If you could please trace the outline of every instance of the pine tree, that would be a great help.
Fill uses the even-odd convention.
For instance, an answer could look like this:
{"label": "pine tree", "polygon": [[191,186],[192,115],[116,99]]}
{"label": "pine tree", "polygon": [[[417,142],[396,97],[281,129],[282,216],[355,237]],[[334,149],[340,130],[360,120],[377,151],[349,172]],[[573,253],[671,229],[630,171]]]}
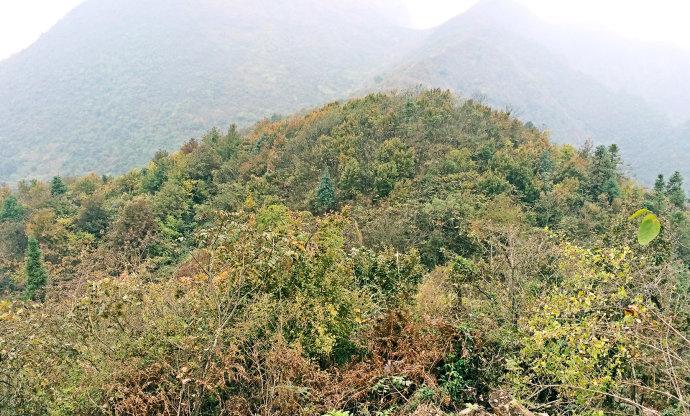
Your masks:
{"label": "pine tree", "polygon": [[43,301],[45,297],[45,286],[47,282],[48,275],[43,264],[42,256],[38,241],[34,238],[29,238],[28,245],[26,251],[25,276],[25,295],[27,299],[38,301]]}
{"label": "pine tree", "polygon": [[666,195],[666,183],[665,178],[663,174],[659,174],[655,182],[653,190],[654,191],[650,199],[647,203],[646,207],[654,212],[661,213],[665,211],[666,207],[665,201]]}
{"label": "pine tree", "polygon": [[608,149],[611,161],[613,165],[617,170],[619,166],[620,166],[622,161],[618,147],[615,143],[610,145]]}
{"label": "pine tree", "polygon": [[67,187],[59,176],[54,176],[51,182],[51,195],[53,196],[57,196],[65,194],[67,191]]}
{"label": "pine tree", "polygon": [[316,195],[316,199],[314,205],[315,211],[318,213],[326,213],[335,210],[337,205],[335,190],[329,171],[325,170],[320,182]]}
{"label": "pine tree", "polygon": [[659,174],[655,182],[654,186],[654,190],[656,194],[658,194],[665,195],[666,191],[666,184],[665,179],[663,174]]}
{"label": "pine tree", "polygon": [[2,208],[0,211],[0,221],[20,221],[24,218],[25,211],[24,207],[18,202],[17,198],[13,195],[8,195],[5,199],[3,203]]}
{"label": "pine tree", "polygon": [[620,195],[620,187],[618,183],[620,159],[617,146],[611,145],[610,147],[598,146],[595,150],[590,163],[590,196],[595,199],[599,197],[602,193],[607,195],[609,202]]}
{"label": "pine tree", "polygon": [[683,179],[681,174],[676,171],[669,179],[666,187],[666,193],[671,203],[677,207],[682,209],[685,205],[686,197],[683,187]]}
{"label": "pine tree", "polygon": [[544,150],[540,156],[539,169],[541,178],[545,190],[550,191],[552,186],[553,172],[555,167],[555,163],[551,154],[548,150]]}
{"label": "pine tree", "polygon": [[607,179],[605,183],[603,184],[601,189],[603,193],[607,195],[609,203],[612,203],[614,199],[621,196],[621,190],[617,178],[610,177],[612,178]]}

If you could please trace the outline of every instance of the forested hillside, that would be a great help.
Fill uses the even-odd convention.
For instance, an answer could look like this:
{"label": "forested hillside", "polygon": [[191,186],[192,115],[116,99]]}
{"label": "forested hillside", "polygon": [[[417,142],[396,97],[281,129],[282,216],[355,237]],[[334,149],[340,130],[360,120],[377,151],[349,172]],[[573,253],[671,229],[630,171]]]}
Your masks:
{"label": "forested hillside", "polygon": [[[333,103],[308,113],[260,123],[248,132],[212,130],[173,153],[159,152],[146,166],[116,177],[90,176],[21,182],[17,191],[3,191],[0,218],[3,299],[0,303],[0,415],[91,415],[95,414],[258,415],[531,415],[531,411],[559,415],[645,414],[686,415],[690,409],[690,343],[689,223],[682,176],[658,177],[654,188],[647,191],[622,175],[618,146],[576,147],[551,143],[547,134],[506,114],[439,90],[377,95]],[[629,218],[641,208],[643,217]]]}
{"label": "forested hillside", "polygon": [[170,150],[215,126],[237,125],[242,129],[262,119],[303,110],[335,100],[377,91],[418,86],[449,88],[462,97],[483,97],[484,102],[551,131],[554,141],[579,145],[590,138],[597,144],[620,144],[630,172],[651,187],[658,166],[663,166],[667,175],[678,169],[688,177],[688,143],[679,126],[688,122],[687,105],[690,100],[690,53],[618,39],[608,34],[547,25],[510,0],[484,0],[465,13],[436,28],[422,31],[401,27],[402,2],[398,0],[291,0],[195,0],[86,0],[32,46],[0,64],[0,181],[12,183],[31,177],[47,179],[55,175],[116,174],[145,163],[158,150]]}
{"label": "forested hillside", "polygon": [[[646,184],[651,185],[658,166],[667,166],[689,175],[685,156],[669,157],[687,153],[688,142],[681,137],[677,121],[688,121],[690,114],[679,109],[677,102],[690,102],[690,54],[679,53],[672,59],[653,59],[639,51],[645,48],[632,42],[625,43],[613,37],[602,34],[595,35],[575,28],[552,27],[538,20],[524,7],[508,0],[487,0],[435,29],[427,38],[367,88],[404,88],[421,84],[428,87],[449,88],[462,96],[479,98],[496,108],[507,109],[524,121],[531,121],[550,130],[554,141],[579,145],[590,139],[599,144],[619,143],[632,173]],[[606,42],[623,43],[625,47],[607,47]],[[675,68],[687,68],[688,72],[670,73]],[[675,151],[658,152],[659,147]],[[659,93],[655,100],[651,89]]]}
{"label": "forested hillside", "polygon": [[297,0],[293,1],[207,0],[86,0],[30,48],[0,63],[0,179],[4,181],[97,171],[101,174],[119,173],[144,163],[159,149],[171,149],[217,125],[227,127],[231,122],[246,126],[272,114],[292,112],[346,96],[368,74],[405,48],[412,31],[395,26],[395,12],[382,0],[374,2]]}
{"label": "forested hillside", "polygon": [[574,69],[592,77],[612,91],[625,93],[643,99],[658,112],[666,116],[676,123],[688,120],[687,103],[690,99],[690,52],[661,42],[641,42],[637,40],[627,39],[594,27],[585,27],[574,24],[560,25],[541,21],[527,9],[510,0],[486,0],[484,4],[473,11],[474,18],[504,29],[538,44],[546,49],[563,57]]}

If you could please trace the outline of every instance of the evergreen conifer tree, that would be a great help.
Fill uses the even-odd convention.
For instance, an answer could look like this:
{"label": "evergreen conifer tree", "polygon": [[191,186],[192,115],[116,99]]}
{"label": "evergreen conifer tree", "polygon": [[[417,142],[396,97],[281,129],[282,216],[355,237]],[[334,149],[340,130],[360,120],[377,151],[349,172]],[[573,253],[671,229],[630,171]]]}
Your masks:
{"label": "evergreen conifer tree", "polygon": [[666,185],[665,178],[663,174],[659,174],[655,182],[654,186],[654,190],[656,194],[658,194],[665,195],[666,191]]}
{"label": "evergreen conifer tree", "polygon": [[43,301],[45,297],[45,286],[48,279],[48,275],[43,264],[42,254],[37,240],[33,237],[29,239],[26,251],[25,276],[25,295],[27,299],[38,301],[38,300]]}
{"label": "evergreen conifer tree", "polygon": [[609,203],[613,202],[614,199],[621,196],[621,190],[617,178],[611,177],[606,180],[602,186],[602,193],[606,194],[608,198]]}
{"label": "evergreen conifer tree", "polygon": [[332,211],[336,209],[337,202],[335,190],[329,171],[325,170],[320,182],[316,195],[316,199],[314,205],[316,213],[324,213]]}
{"label": "evergreen conifer tree", "polygon": [[24,216],[25,212],[24,207],[18,202],[17,198],[13,195],[8,195],[3,202],[2,207],[0,211],[0,221],[21,221]]}
{"label": "evergreen conifer tree", "polygon": [[591,159],[590,170],[590,194],[595,199],[603,193],[607,195],[609,202],[620,195],[620,187],[618,183],[620,159],[617,146],[611,145],[610,147],[598,146],[595,150]]}
{"label": "evergreen conifer tree", "polygon": [[681,174],[676,171],[668,180],[666,192],[670,202],[678,208],[683,208],[685,204],[686,198],[685,192],[683,188],[683,179]]}
{"label": "evergreen conifer tree", "polygon": [[51,195],[54,196],[58,196],[66,193],[67,191],[67,187],[59,176],[54,176],[51,182]]}
{"label": "evergreen conifer tree", "polygon": [[656,179],[654,184],[653,193],[647,202],[646,207],[654,212],[661,213],[665,211],[666,207],[665,199],[666,197],[666,183],[665,178],[663,174],[659,174]]}
{"label": "evergreen conifer tree", "polygon": [[551,154],[548,150],[542,152],[540,158],[539,167],[541,179],[543,181],[545,190],[550,191],[552,187],[553,172],[555,167],[555,163]]}

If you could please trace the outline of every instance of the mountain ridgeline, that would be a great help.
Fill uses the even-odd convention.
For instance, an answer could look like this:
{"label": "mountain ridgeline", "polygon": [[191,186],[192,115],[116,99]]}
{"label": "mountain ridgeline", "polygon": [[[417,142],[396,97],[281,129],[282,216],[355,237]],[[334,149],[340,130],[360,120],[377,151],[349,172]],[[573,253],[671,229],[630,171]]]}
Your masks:
{"label": "mountain ridgeline", "polygon": [[402,4],[395,0],[374,2],[297,0],[293,1],[203,0],[192,2],[180,0],[86,0],[28,49],[0,63],[0,180],[15,182],[24,178],[87,173],[114,174],[145,163],[158,149],[169,150],[215,126],[235,124],[243,128],[272,115],[299,111],[334,100],[376,91],[419,86],[448,88],[464,97],[475,97],[550,132],[554,141],[579,145],[591,138],[596,144],[619,144],[630,172],[650,186],[661,165],[668,173],[678,170],[688,176],[688,141],[682,127],[689,122],[686,107],[690,99],[690,53],[619,39],[607,34],[549,25],[532,16],[527,10],[507,0],[485,0],[463,14],[431,30],[414,30],[401,27]]}
{"label": "mountain ridgeline", "polygon": [[[508,1],[486,1],[440,26],[390,70],[376,78],[380,83],[370,84],[372,88],[392,89],[410,87],[420,83],[428,87],[448,88],[466,97],[474,97],[497,108],[506,109],[522,119],[550,131],[554,141],[580,145],[591,139],[597,143],[620,145],[626,162],[643,182],[650,185],[660,165],[683,170],[685,164],[675,157],[676,152],[659,154],[657,148],[666,146],[677,149],[685,149],[687,145],[681,138],[678,126],[670,121],[677,108],[672,105],[655,105],[641,89],[638,82],[621,85],[611,84],[602,71],[588,68],[574,61],[579,54],[586,54],[584,45],[570,46],[565,40],[573,38],[587,38],[588,32],[564,33],[537,20],[524,8]],[[661,64],[673,67],[676,62],[686,63],[685,68],[690,71],[690,62],[668,59]],[[659,94],[679,91],[671,86],[658,87]],[[690,88],[680,86],[680,94],[690,99]],[[690,87],[689,72],[677,81]],[[602,63],[617,68],[613,55]],[[661,72],[654,78],[650,74],[649,79],[664,78]],[[646,68],[646,61],[641,59],[640,67]],[[589,46],[597,48],[594,38]],[[666,79],[679,79],[670,75]]]}
{"label": "mountain ridgeline", "polygon": [[[68,414],[73,415],[409,415],[532,415],[529,408],[557,415],[648,414],[687,415],[690,366],[688,355],[690,224],[681,174],[658,178],[651,192],[624,176],[616,145],[578,148],[550,143],[546,133],[507,114],[438,89],[412,93],[374,94],[273,121],[263,121],[247,132],[211,130],[200,138],[187,141],[175,153],[159,152],[146,166],[115,177],[91,175],[20,183],[16,191],[4,190],[0,210],[0,415]],[[628,216],[642,207],[655,213],[662,233],[638,244],[638,220]]]}
{"label": "mountain ridgeline", "polygon": [[4,180],[90,172],[115,173],[146,162],[158,149],[171,149],[217,125],[227,126],[232,122],[246,126],[272,114],[290,112],[345,96],[370,71],[396,54],[396,44],[403,50],[411,32],[394,26],[377,7],[347,0],[328,2],[312,0],[283,1],[215,0],[88,0],[76,8],[30,48],[0,63],[0,141],[3,145],[0,177]]}

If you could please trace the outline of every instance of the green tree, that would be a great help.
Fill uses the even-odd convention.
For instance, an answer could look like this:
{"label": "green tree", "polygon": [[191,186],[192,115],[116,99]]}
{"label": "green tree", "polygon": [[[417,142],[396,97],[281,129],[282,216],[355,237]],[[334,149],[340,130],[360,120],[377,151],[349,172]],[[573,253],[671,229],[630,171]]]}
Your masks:
{"label": "green tree", "polygon": [[609,177],[603,184],[601,189],[603,193],[607,195],[609,202],[611,202],[616,198],[620,197],[621,191],[619,183],[617,178],[613,177]]}
{"label": "green tree", "polygon": [[339,189],[341,192],[341,197],[348,198],[352,198],[359,192],[364,192],[364,185],[366,181],[366,174],[360,162],[354,158],[348,158],[345,162],[340,165],[340,169]]}
{"label": "green tree", "polygon": [[14,195],[8,195],[5,199],[3,203],[2,208],[0,211],[0,221],[21,221],[24,216],[26,211],[24,207],[22,206]]}
{"label": "green tree", "polygon": [[120,271],[133,270],[140,266],[145,260],[153,255],[154,247],[160,242],[158,236],[161,229],[149,199],[143,196],[139,196],[126,203],[120,210],[107,235],[114,256],[115,266]]}
{"label": "green tree", "polygon": [[42,254],[37,240],[33,237],[29,239],[26,252],[25,275],[25,294],[26,298],[35,301],[43,301],[45,298],[45,288],[48,278],[48,274],[43,264]]}
{"label": "green tree", "polygon": [[553,175],[556,164],[549,150],[544,150],[540,156],[539,167],[539,172],[540,178],[543,183],[544,190],[549,191],[551,190],[553,183]]}
{"label": "green tree", "polygon": [[383,198],[389,195],[395,185],[400,179],[413,177],[415,170],[415,155],[414,150],[410,148],[399,138],[393,138],[385,141],[381,144],[376,153],[376,160],[373,165],[374,181],[374,186],[377,197]]}
{"label": "green tree", "polygon": [[75,225],[80,229],[89,233],[97,237],[101,236],[107,228],[109,223],[109,215],[100,199],[94,198],[89,198],[84,203],[76,219]]}
{"label": "green tree", "polygon": [[666,203],[665,204],[666,192],[666,183],[665,178],[663,174],[659,174],[655,182],[652,195],[649,198],[646,205],[649,210],[660,213],[665,211]]}
{"label": "green tree", "polygon": [[314,203],[314,210],[318,213],[324,213],[334,211],[337,206],[337,200],[334,186],[328,169],[327,168],[321,178]]}
{"label": "green tree", "polygon": [[654,189],[655,193],[663,195],[666,193],[666,185],[665,178],[663,174],[658,174],[656,181],[655,179]]}
{"label": "green tree", "polygon": [[683,188],[683,179],[681,174],[676,171],[672,175],[669,179],[666,188],[666,193],[668,197],[670,202],[678,208],[683,208],[685,204],[686,198],[685,192]]}
{"label": "green tree", "polygon": [[66,193],[67,191],[67,187],[59,176],[54,176],[51,182],[51,187],[50,191],[52,196],[58,196]]}
{"label": "green tree", "polygon": [[597,199],[601,194],[605,194],[610,202],[615,198],[620,196],[620,187],[618,183],[620,174],[619,173],[620,158],[617,146],[613,145],[608,147],[602,146],[598,146],[593,154],[590,166],[590,177],[589,190],[592,198]]}
{"label": "green tree", "polygon": [[167,172],[164,158],[152,161],[144,171],[144,175],[142,179],[142,187],[148,192],[152,194],[156,193],[167,179]]}

